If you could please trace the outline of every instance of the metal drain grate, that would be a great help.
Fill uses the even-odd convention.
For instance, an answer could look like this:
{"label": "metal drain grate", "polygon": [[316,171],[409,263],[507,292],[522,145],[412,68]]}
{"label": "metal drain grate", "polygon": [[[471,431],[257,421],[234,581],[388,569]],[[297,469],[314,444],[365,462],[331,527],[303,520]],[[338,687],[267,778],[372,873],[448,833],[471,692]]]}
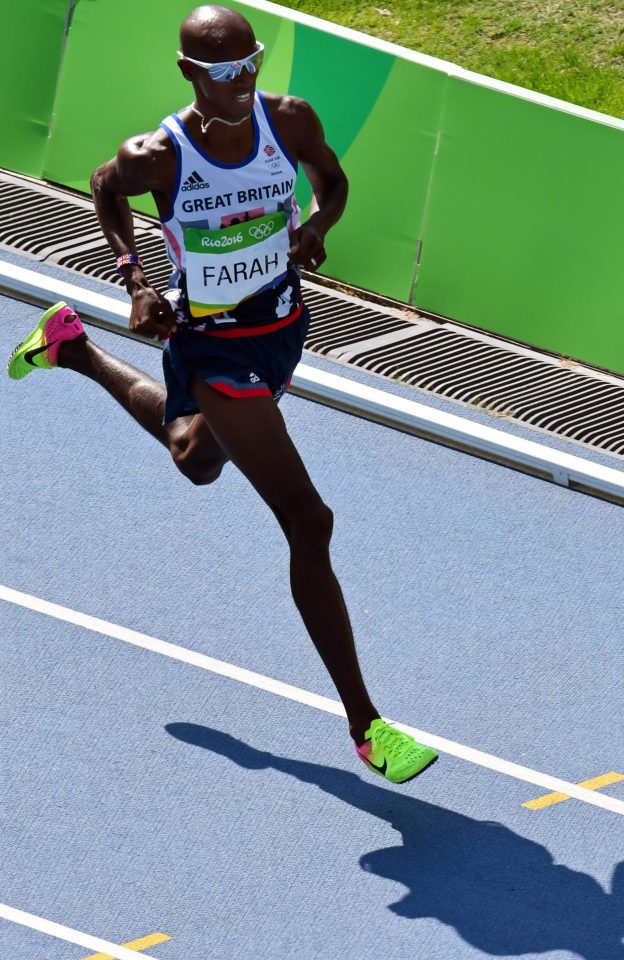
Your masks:
{"label": "metal drain grate", "polygon": [[520,348],[501,346],[473,334],[453,331],[444,323],[432,329],[416,329],[410,341],[361,351],[330,351],[330,355],[362,368],[477,408],[498,417],[510,418],[608,452],[624,455],[624,385],[615,378],[568,369],[555,359],[536,359]]}
{"label": "metal drain grate", "polygon": [[[305,349],[503,418],[508,418],[616,456],[624,456],[624,379],[562,360],[443,321],[422,318],[407,309],[373,305],[353,296],[304,281],[305,298],[313,316]],[[0,172],[0,243],[52,264],[119,285],[123,282],[115,272],[113,256],[101,232],[90,199],[12,173]],[[156,221],[134,214],[134,225],[137,247],[146,265],[147,274],[158,289],[165,289],[171,270]]]}
{"label": "metal drain grate", "polygon": [[[91,201],[48,186],[4,173],[0,175],[0,242],[44,261],[123,286],[122,278],[116,274],[114,258],[104,238]],[[138,248],[148,267],[155,284],[164,290],[171,272],[171,267],[166,258],[160,229],[149,219],[134,215],[134,227]]]}
{"label": "metal drain grate", "polygon": [[341,298],[318,288],[306,284],[305,301],[310,310],[311,319],[306,348],[325,355],[352,346],[367,336],[373,339],[385,338],[394,342],[406,335],[410,335],[414,328],[414,323],[397,315],[388,315],[345,297]]}

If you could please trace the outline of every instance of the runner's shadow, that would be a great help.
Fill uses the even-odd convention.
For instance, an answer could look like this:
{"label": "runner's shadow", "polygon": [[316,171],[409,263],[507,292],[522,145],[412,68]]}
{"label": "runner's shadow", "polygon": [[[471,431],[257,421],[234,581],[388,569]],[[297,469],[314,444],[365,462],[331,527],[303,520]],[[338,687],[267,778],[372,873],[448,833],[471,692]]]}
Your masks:
{"label": "runner's shadow", "polygon": [[479,821],[361,779],[354,773],[262,752],[220,731],[191,723],[171,723],[165,728],[174,738],[221,755],[247,769],[272,768],[309,783],[360,810],[384,820],[403,835],[403,845],[366,853],[359,861],[364,870],[407,886],[407,894],[388,908],[399,916],[410,918],[432,917],[456,929],[466,942],[490,954],[503,955],[569,950],[587,960],[624,960],[624,861],[614,871],[610,895],[590,876],[556,864],[546,848],[513,832],[497,822]]}

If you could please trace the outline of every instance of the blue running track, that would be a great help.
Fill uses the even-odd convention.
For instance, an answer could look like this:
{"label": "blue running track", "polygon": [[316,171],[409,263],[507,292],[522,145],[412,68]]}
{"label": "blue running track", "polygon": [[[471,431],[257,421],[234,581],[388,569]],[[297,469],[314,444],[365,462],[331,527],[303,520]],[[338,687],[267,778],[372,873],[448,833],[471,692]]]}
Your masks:
{"label": "blue running track", "polygon": [[[573,798],[535,811],[521,805],[550,791],[449,754],[413,782],[395,787],[367,771],[355,755],[344,718],[16,603],[0,599],[2,675],[0,902],[119,946],[161,931],[171,939],[143,950],[159,960],[469,960],[493,956],[551,960],[624,960],[624,815]],[[624,535],[622,508],[289,395],[281,407],[309,471],[336,518],[331,554],[351,615],[363,670],[379,710],[397,721],[572,783],[624,770],[622,599]],[[19,383],[0,377],[2,586],[336,700],[336,694],[289,597],[287,545],[270,512],[231,464],[212,487],[194,487],[178,473],[165,451],[94,383],[64,369],[33,374]],[[0,918],[1,960],[81,960],[96,951]],[[159,350],[92,327],[87,332],[101,345],[162,380]],[[2,357],[37,323],[39,309],[2,297]],[[597,792],[624,801],[624,780]],[[306,356],[306,361],[345,374],[345,370]],[[379,388],[380,379],[356,375]]]}

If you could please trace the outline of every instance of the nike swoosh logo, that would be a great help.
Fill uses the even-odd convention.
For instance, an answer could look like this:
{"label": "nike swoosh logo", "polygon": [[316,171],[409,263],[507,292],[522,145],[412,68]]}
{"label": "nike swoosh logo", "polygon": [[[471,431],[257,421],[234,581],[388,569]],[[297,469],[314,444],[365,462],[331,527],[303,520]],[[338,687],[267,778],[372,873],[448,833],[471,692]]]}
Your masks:
{"label": "nike swoosh logo", "polygon": [[44,345],[44,346],[28,351],[24,355],[24,360],[28,363],[33,366],[38,366],[34,362],[34,357],[38,354],[42,353],[46,351],[58,341],[51,341],[53,342]]}
{"label": "nike swoosh logo", "polygon": [[385,774],[387,770],[387,760],[384,760],[382,767],[374,763],[369,758],[368,762],[373,768],[382,774],[386,775]]}

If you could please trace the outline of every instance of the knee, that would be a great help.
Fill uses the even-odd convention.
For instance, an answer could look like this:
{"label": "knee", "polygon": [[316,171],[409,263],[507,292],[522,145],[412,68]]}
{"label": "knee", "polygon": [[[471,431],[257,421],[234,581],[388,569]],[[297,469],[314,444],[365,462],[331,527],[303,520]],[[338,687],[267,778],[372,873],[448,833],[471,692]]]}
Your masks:
{"label": "knee", "polygon": [[193,485],[208,485],[216,481],[222,472],[222,465],[209,469],[188,471],[184,475],[190,480]]}
{"label": "knee", "polygon": [[179,471],[194,485],[208,485],[217,480],[221,473],[225,462],[203,461],[194,454],[191,446],[180,444],[173,444],[171,451],[172,459]]}
{"label": "knee", "polygon": [[305,543],[306,548],[326,549],[330,544],[333,528],[334,516],[332,510],[320,500],[313,504],[309,504],[297,511],[290,519],[289,526],[292,538],[297,541]]}
{"label": "knee", "polygon": [[220,475],[223,467],[222,463],[212,467],[200,467],[182,463],[175,461],[177,466],[180,471],[192,484],[197,486],[208,485],[216,481]]}

